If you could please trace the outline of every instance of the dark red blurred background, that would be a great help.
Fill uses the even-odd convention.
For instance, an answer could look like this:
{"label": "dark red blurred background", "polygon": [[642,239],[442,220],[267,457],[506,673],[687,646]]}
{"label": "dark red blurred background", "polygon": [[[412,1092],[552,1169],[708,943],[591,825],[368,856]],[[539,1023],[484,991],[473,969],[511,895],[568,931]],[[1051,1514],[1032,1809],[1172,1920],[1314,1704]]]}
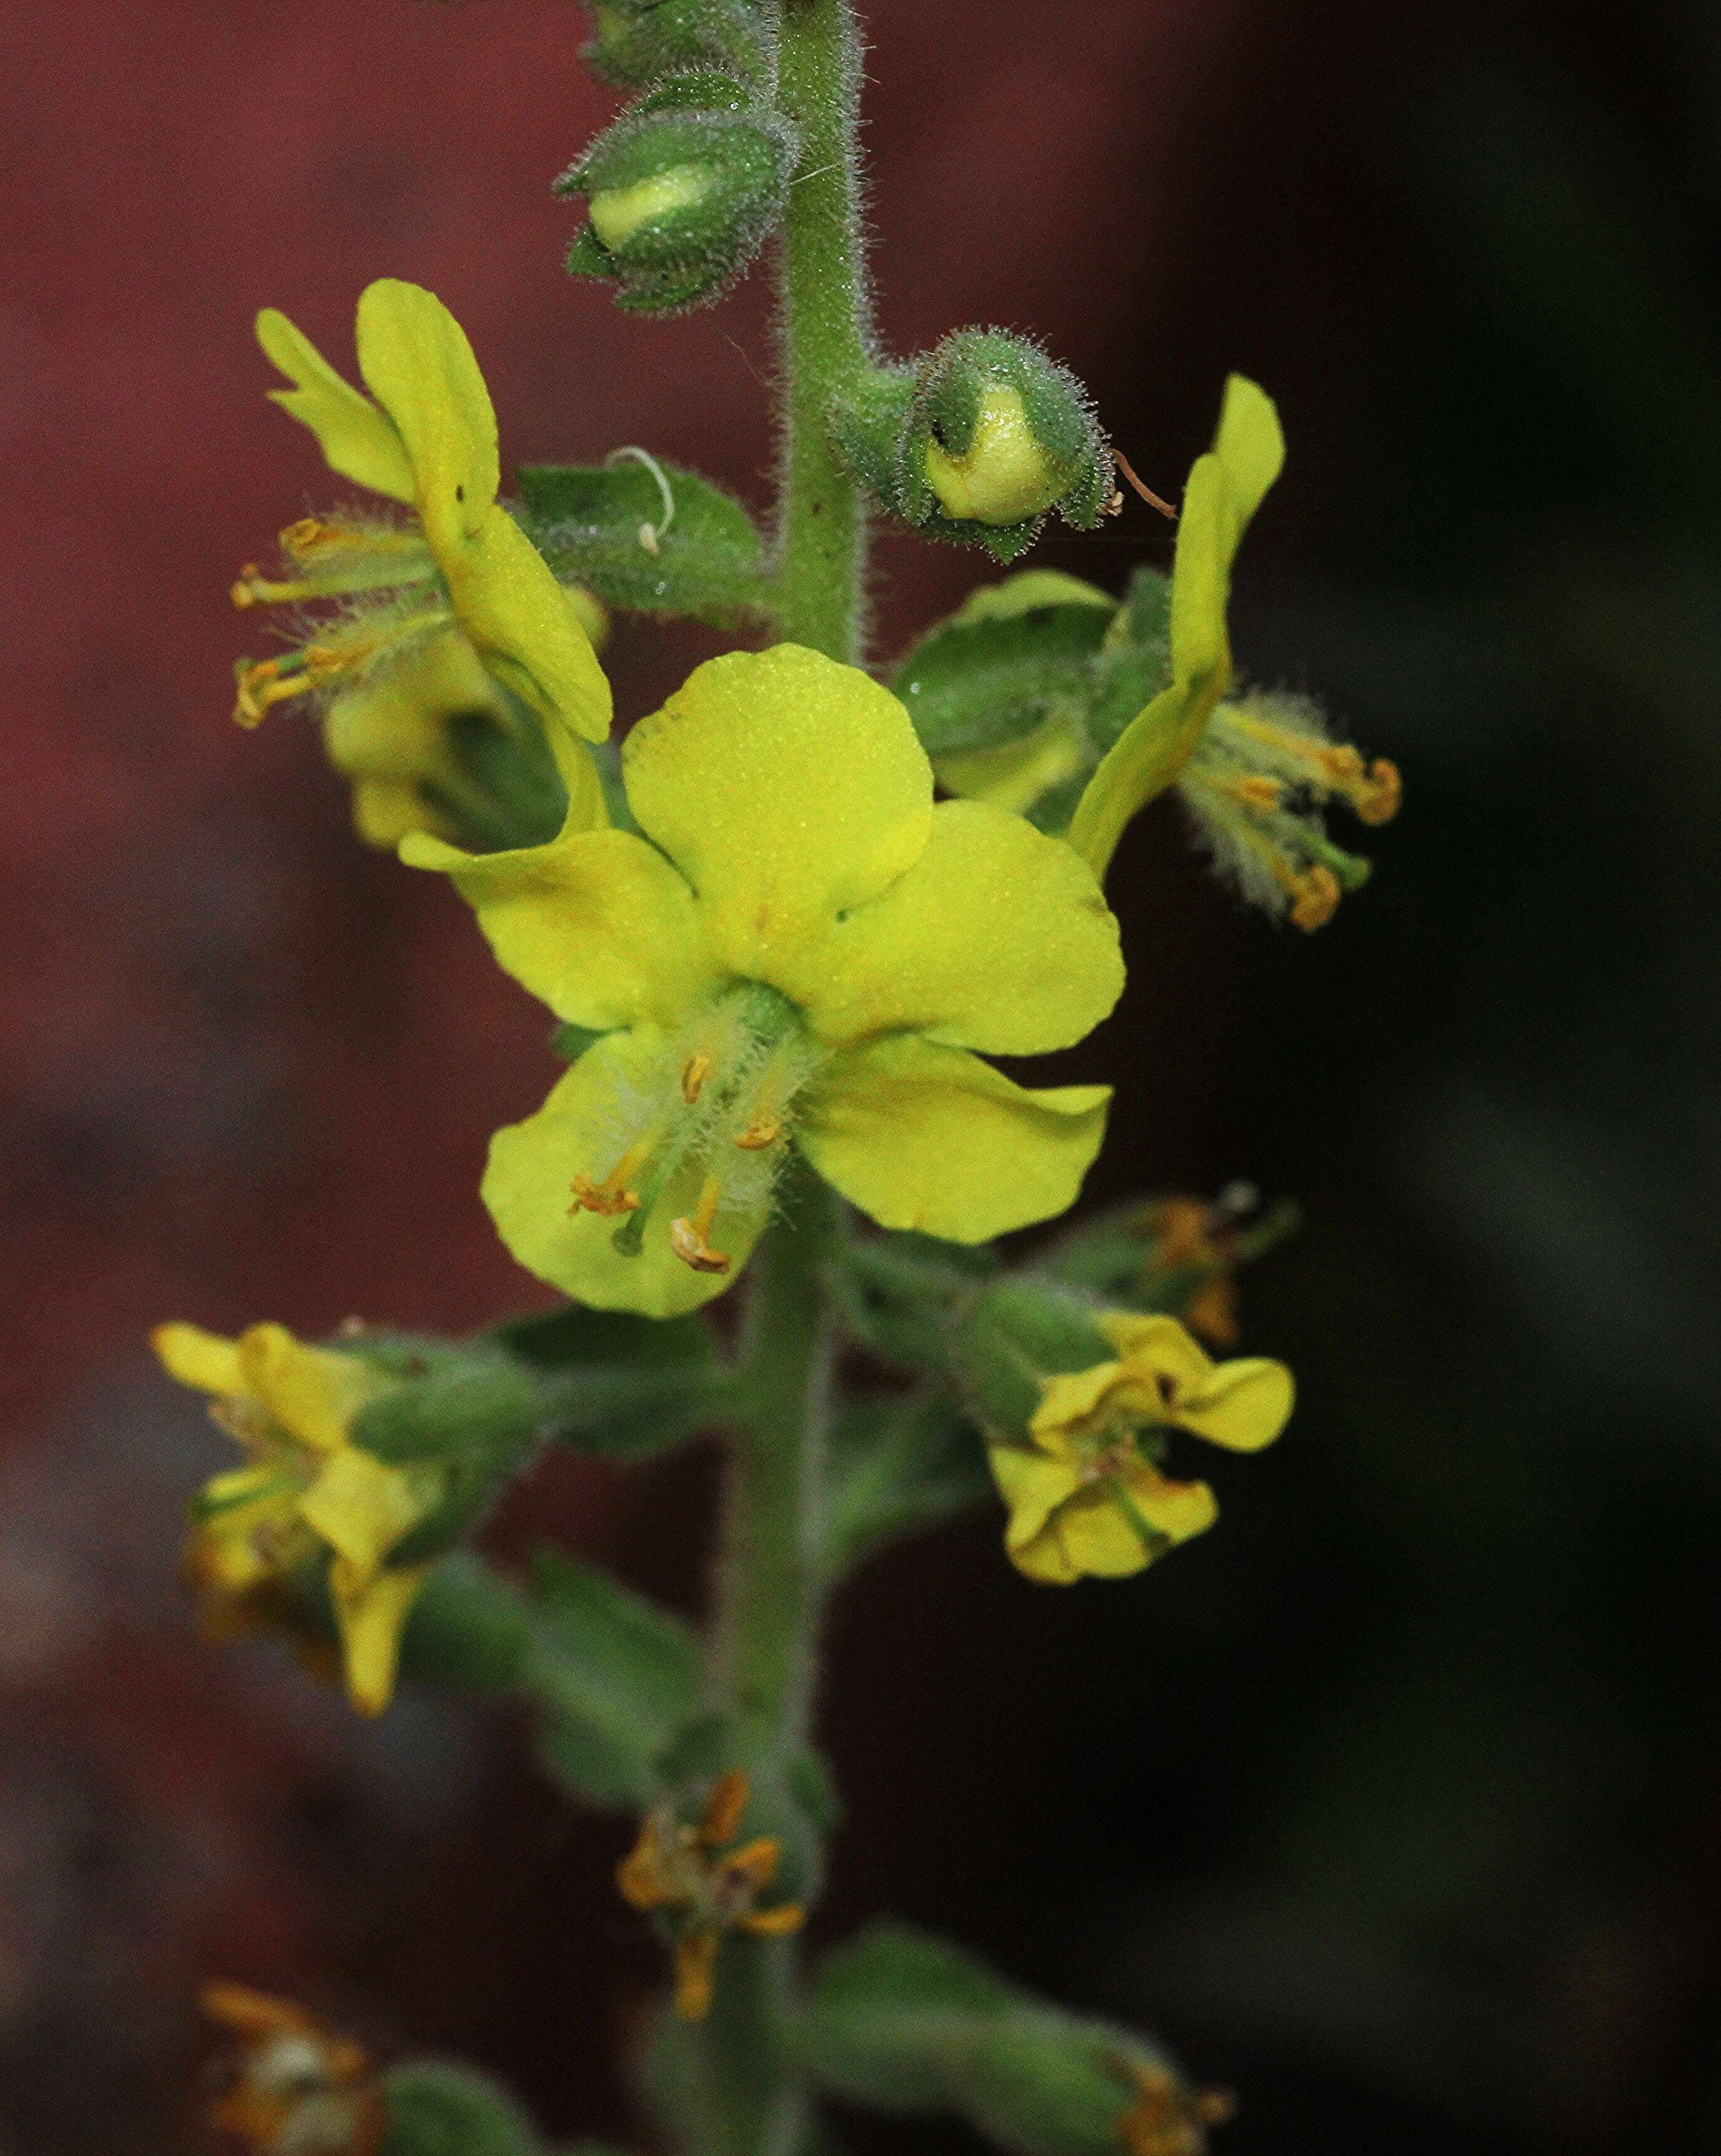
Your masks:
{"label": "dark red blurred background", "polygon": [[[868,108],[884,335],[904,353],[973,320],[1042,332],[1150,484],[1176,489],[1237,366],[1278,396],[1292,460],[1245,554],[1236,640],[1257,675],[1327,692],[1342,726],[1406,767],[1411,807],[1377,845],[1380,879],[1314,942],[1274,932],[1203,881],[1169,808],[1145,818],[1119,862],[1133,980],[1121,1013],[1071,1064],[1122,1087],[1101,1193],[1256,1179],[1303,1199],[1311,1225],[1250,1291],[1251,1342],[1297,1365],[1304,1404],[1283,1446],[1225,1481],[1222,1531],[1129,1589],[1042,1594],[1007,1573],[989,1518],[883,1561],[837,1614],[827,1733],[851,1801],[827,1933],[884,1907],[960,1931],[1023,1978],[1161,2027],[1245,2100],[1228,2150],[1706,2150],[1721,2133],[1721,1824],[1715,1813],[1716,1009],[1721,372],[1715,323],[1721,31],[1698,0],[1574,17],[1549,3],[873,0]],[[351,841],[342,790],[290,716],[247,737],[229,725],[233,572],[330,490],[309,439],[268,404],[252,316],[281,305],[344,367],[358,290],[386,274],[435,289],[473,336],[516,462],[643,444],[766,499],[768,280],[684,323],[633,322],[558,268],[573,219],[547,188],[615,103],[577,62],[583,20],[569,0],[11,2],[0,9],[8,181],[0,358],[14,716],[6,734],[0,1560],[0,2156],[197,2145],[195,1983],[209,1972],[299,1994],[396,2052],[447,2048],[515,2077],[556,2134],[627,2130],[609,2053],[654,1968],[606,1885],[620,1829],[561,1812],[505,1720],[423,1697],[361,1729],[269,1653],[199,1650],[171,1578],[179,1507],[218,1449],[141,1346],[160,1317],[325,1330],[350,1313],[461,1330],[540,1297],[495,1244],[474,1192],[487,1134],[538,1101],[551,1072],[541,1010],[496,973],[452,896]],[[497,1553],[560,1537],[689,1604],[703,1570],[709,1464],[694,1456],[620,1482],[563,1460],[509,1502]],[[884,655],[987,572],[982,557],[884,545],[876,620]],[[611,657],[622,716],[648,711],[709,643],[623,623]],[[1165,530],[1137,510],[1041,552],[1113,588]]]}

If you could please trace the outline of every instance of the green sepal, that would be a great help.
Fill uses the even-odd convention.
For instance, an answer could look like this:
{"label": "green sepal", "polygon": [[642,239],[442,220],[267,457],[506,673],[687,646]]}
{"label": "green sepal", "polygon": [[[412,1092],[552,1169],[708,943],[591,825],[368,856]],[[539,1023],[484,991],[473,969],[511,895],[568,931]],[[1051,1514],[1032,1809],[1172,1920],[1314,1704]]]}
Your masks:
{"label": "green sepal", "polygon": [[521,1590],[470,1552],[456,1551],[437,1564],[414,1603],[403,1634],[401,1666],[404,1676],[454,1690],[505,1697],[519,1689],[529,1666],[534,1637],[534,1618]]}
{"label": "green sepal", "polygon": [[605,1036],[598,1031],[565,1022],[552,1028],[548,1042],[551,1052],[562,1060],[571,1065],[579,1060],[591,1047]]}
{"label": "green sepal", "polygon": [[763,11],[743,0],[597,0],[591,7],[595,36],[581,50],[581,58],[599,74],[622,85],[643,85],[670,72],[709,66],[720,68],[752,81],[761,82],[769,70],[771,40]]}
{"label": "green sepal", "polygon": [[1113,747],[1135,716],[1171,683],[1170,627],[1170,583],[1168,577],[1149,566],[1135,568],[1124,602],[1113,620],[1094,669],[1094,689],[1086,724],[1096,760]]}
{"label": "green sepal", "polygon": [[1181,2087],[1181,2076],[1160,2050],[1130,2030],[1042,2004],[953,1945],[903,1927],[884,1924],[829,1955],[820,1974],[802,2035],[812,2075],[830,2092],[894,2115],[955,2114],[1000,2148],[1022,2156],[1118,2156],[1119,2124],[1134,2102],[1131,2063]]}
{"label": "green sepal", "polygon": [[952,1335],[951,1363],[960,1396],[975,1420],[991,1436],[1023,1442],[1042,1395],[1042,1378],[1053,1374],[1078,1372],[1114,1359],[1116,1351],[1094,1323],[1100,1306],[1081,1293],[1041,1276],[1016,1273],[999,1281],[971,1302]]}
{"label": "green sepal", "polygon": [[392,2067],[382,2079],[387,2128],[380,2156],[544,2156],[542,2138],[519,2101],[499,2082],[466,2066],[434,2061],[413,2061]]}
{"label": "green sepal", "polygon": [[1066,603],[1037,608],[1007,619],[952,619],[935,628],[901,660],[890,685],[907,709],[930,757],[996,747],[1032,732],[1061,705],[1082,706],[1091,692],[1093,663],[1105,634],[1109,616],[1091,604]]}
{"label": "green sepal", "polygon": [[[674,506],[666,525],[663,496],[652,470],[632,458],[599,466],[525,466],[518,473],[530,535],[559,576],[583,583],[613,608],[645,613],[687,615],[728,628],[758,619],[764,613],[765,548],[757,528],[746,509],[731,495],[682,467],[661,464]],[[649,529],[656,537],[657,552],[642,542],[641,531]]]}
{"label": "green sepal", "polygon": [[571,1305],[504,1325],[492,1337],[535,1378],[543,1435],[548,1441],[622,1461],[644,1458],[687,1440],[720,1419],[728,1404],[728,1373],[709,1328],[697,1315],[662,1321]]}
{"label": "green sepal", "polygon": [[850,383],[827,409],[827,419],[835,445],[855,476],[882,506],[906,519],[909,514],[904,496],[902,465],[904,445],[913,425],[918,385],[915,368],[912,365],[893,364],[873,367]]}
{"label": "green sepal", "polygon": [[831,1276],[831,1290],[849,1327],[862,1343],[885,1361],[942,1374],[949,1367],[950,1325],[981,1283],[996,1276],[1001,1262],[989,1245],[962,1246],[909,1231],[854,1234],[839,1248]]}
{"label": "green sepal", "polygon": [[698,1707],[701,1658],[696,1635],[683,1620],[627,1589],[593,1565],[544,1551],[532,1563],[530,1595],[536,1636],[525,1674],[526,1687],[541,1711],[536,1748],[546,1769],[557,1782],[596,1805],[643,1810],[663,1797],[670,1786],[659,1763]]}
{"label": "green sepal", "polygon": [[935,1392],[853,1405],[837,1417],[832,1434],[822,1556],[827,1574],[837,1578],[889,1542],[916,1532],[985,1500],[993,1490],[983,1448],[971,1422],[950,1397]]}

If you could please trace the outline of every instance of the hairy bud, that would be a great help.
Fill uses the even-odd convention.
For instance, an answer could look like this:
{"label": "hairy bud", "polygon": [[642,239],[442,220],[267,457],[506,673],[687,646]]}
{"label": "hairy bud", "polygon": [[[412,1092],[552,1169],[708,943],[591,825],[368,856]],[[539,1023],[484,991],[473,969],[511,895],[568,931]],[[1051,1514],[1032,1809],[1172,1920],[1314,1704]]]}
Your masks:
{"label": "hairy bud", "polygon": [[630,85],[645,85],[692,68],[718,67],[752,81],[768,67],[771,40],[761,9],[750,0],[594,0],[591,8],[594,37],[581,54],[590,65],[612,81]]}
{"label": "hairy bud", "polygon": [[794,131],[777,114],[750,104],[745,87],[733,76],[705,71],[659,85],[603,134],[555,185],[557,193],[585,197],[591,219],[566,257],[570,272],[615,282],[618,305],[633,311],[663,313],[715,300],[750,262],[780,217],[797,151]]}

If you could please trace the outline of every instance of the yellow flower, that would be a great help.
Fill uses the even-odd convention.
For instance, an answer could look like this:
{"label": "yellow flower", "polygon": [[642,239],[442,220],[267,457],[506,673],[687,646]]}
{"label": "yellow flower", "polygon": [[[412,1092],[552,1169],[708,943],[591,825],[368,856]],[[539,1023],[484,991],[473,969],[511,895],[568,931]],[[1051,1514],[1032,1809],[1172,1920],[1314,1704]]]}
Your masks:
{"label": "yellow flower", "polygon": [[568,1024],[602,1035],[561,1079],[541,1111],[494,1138],[483,1194],[505,1243],[525,1265],[587,1304],[666,1317],[720,1293],[770,1219],[775,1175],[791,1142],[819,1174],[880,1224],[971,1244],[1060,1212],[1070,1204],[1101,1140],[1109,1088],[1022,1089],[971,1052],[1028,1055],[1073,1045],[1112,1009],[1124,978],[1115,923],[1088,867],[1067,847],[1004,811],[972,802],[934,804],[931,772],[901,704],[863,673],[794,645],[709,661],[626,742],[627,796],[641,832],[566,833],[550,846],[474,858],[425,835],[403,841],[402,860],[454,874],[504,966]]}
{"label": "yellow flower", "polygon": [[352,1706],[366,1714],[381,1713],[392,1695],[402,1628],[429,1567],[390,1568],[388,1554],[431,1510],[440,1495],[434,1473],[389,1466],[355,1444],[348,1433],[356,1414],[400,1382],[357,1356],[306,1346],[279,1324],[258,1324],[233,1342],[179,1322],[156,1327],[151,1342],[165,1369],[178,1382],[211,1396],[213,1418],[249,1455],[246,1466],[214,1476],[196,1501],[184,1563],[206,1630],[218,1637],[253,1628],[279,1608],[280,1589],[303,1564],[328,1553],[330,1589],[340,1633],[346,1687]]}
{"label": "yellow flower", "polygon": [[[540,727],[488,675],[465,639],[450,629],[335,698],[323,718],[324,742],[330,761],[352,783],[354,824],[365,843],[392,851],[408,832],[423,829],[445,839],[492,843],[493,833],[505,842],[523,824],[543,823],[533,839],[551,837],[565,820],[564,789]],[[474,734],[503,752],[511,787],[505,800],[483,783],[471,758]],[[570,591],[571,598],[588,610],[595,644],[599,640],[600,610],[579,591]]]}
{"label": "yellow flower", "polygon": [[384,2139],[387,2117],[370,2058],[358,2045],[336,2034],[295,2005],[235,1984],[214,1982],[204,1987],[200,1998],[204,2012],[237,2038],[238,2053],[230,2077],[210,2108],[209,2123],[219,2131],[239,2136],[258,2156],[373,2156]]}
{"label": "yellow flower", "polygon": [[1121,1577],[1140,1570],[1161,1552],[1206,1530],[1217,1517],[1216,1503],[1206,1484],[1173,1481],[1144,1450],[1136,1434],[1145,1429],[1178,1427],[1232,1450],[1257,1450],[1279,1435],[1292,1409],[1293,1383],[1284,1365],[1260,1358],[1214,1363],[1175,1318],[1103,1312],[1092,1322],[1115,1348],[1115,1359],[1044,1378],[1025,1446],[996,1442],[988,1448],[994,1475],[1010,1513],[1005,1546],[1014,1564],[1029,1578],[1047,1584],[1070,1584],[1081,1576]]}
{"label": "yellow flower", "polygon": [[315,434],[333,470],[412,510],[410,523],[355,516],[300,520],[280,535],[292,575],[276,583],[248,567],[233,588],[237,604],[338,603],[335,619],[297,651],[239,668],[238,718],[255,725],[273,704],[305,693],[346,689],[458,627],[490,674],[545,720],[573,806],[583,826],[603,819],[591,759],[563,732],[602,741],[609,731],[611,697],[577,604],[497,500],[500,475],[494,412],[467,338],[442,303],[419,286],[387,279],[371,285],[359,299],[356,346],[369,398],[345,382],[284,316],[267,309],[258,317],[259,341],[294,387],[269,393]]}
{"label": "yellow flower", "polygon": [[1213,447],[1191,470],[1180,513],[1170,598],[1171,682],[1139,713],[1103,760],[1081,796],[1069,828],[1068,839],[1103,879],[1123,830],[1138,810],[1178,777],[1232,679],[1227,614],[1232,565],[1243,533],[1283,465],[1283,441],[1274,406],[1257,386],[1237,375],[1229,377]]}
{"label": "yellow flower", "polygon": [[735,1928],[756,1938],[782,1937],[799,1928],[806,1917],[802,1905],[790,1902],[760,1910],[755,1902],[776,1877],[782,1852],[776,1839],[761,1836],[739,1845],[735,1839],[749,1798],[749,1777],[737,1769],[716,1783],[695,1825],[683,1824],[667,1806],[646,1815],[637,1845],[617,1868],[617,1889],[634,1909],[658,1915],[672,1940],[676,2011],[684,2020],[701,2020],[709,2010],[718,1954],[724,1932]]}

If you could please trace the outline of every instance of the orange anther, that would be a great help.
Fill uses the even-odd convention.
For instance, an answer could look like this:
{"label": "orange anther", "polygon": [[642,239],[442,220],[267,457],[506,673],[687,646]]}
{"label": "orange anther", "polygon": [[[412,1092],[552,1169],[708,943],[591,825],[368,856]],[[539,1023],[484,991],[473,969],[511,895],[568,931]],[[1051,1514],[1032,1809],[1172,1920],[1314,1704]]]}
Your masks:
{"label": "orange anther", "polygon": [[1236,796],[1246,807],[1257,813],[1270,813],[1280,806],[1283,789],[1280,781],[1263,774],[1247,774],[1237,782],[1234,789]]}
{"label": "orange anther", "polygon": [[597,1183],[583,1174],[576,1174],[571,1185],[575,1202],[567,1209],[571,1216],[582,1209],[607,1217],[613,1217],[637,1210],[641,1201],[637,1192],[617,1183],[613,1176]]}
{"label": "orange anther", "polygon": [[714,1066],[714,1059],[707,1053],[700,1050],[689,1058],[681,1072],[680,1084],[683,1098],[689,1106],[695,1103]]}
{"label": "orange anther", "polygon": [[735,1143],[740,1148],[750,1151],[766,1149],[781,1137],[784,1126],[781,1116],[766,1112],[761,1115],[744,1131],[735,1137]]}
{"label": "orange anther", "polygon": [[1331,870],[1318,864],[1292,880],[1289,886],[1293,897],[1289,916],[1293,925],[1307,932],[1315,931],[1331,919],[1337,908],[1341,893],[1338,880]]}
{"label": "orange anther", "polygon": [[745,1770],[735,1769],[723,1775],[711,1790],[701,1814],[699,1829],[699,1840],[709,1847],[720,1847],[733,1840],[746,1807],[750,1793],[750,1779]]}
{"label": "orange anther", "polygon": [[1376,758],[1370,767],[1365,783],[1360,783],[1352,803],[1359,819],[1369,825],[1378,825],[1391,820],[1398,813],[1402,799],[1402,781],[1397,766],[1387,758]]}
{"label": "orange anther", "polygon": [[670,1223],[669,1239],[674,1253],[696,1271],[720,1274],[729,1271],[731,1261],[730,1256],[710,1247],[691,1219],[678,1217]]}

